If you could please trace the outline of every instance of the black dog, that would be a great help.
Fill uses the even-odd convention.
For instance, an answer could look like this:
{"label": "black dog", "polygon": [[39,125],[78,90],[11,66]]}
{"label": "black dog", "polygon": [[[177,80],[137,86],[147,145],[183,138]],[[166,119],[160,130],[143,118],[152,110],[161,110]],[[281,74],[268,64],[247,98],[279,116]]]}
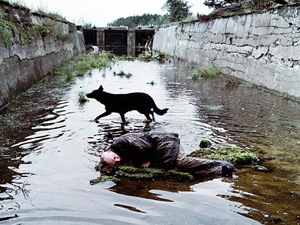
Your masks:
{"label": "black dog", "polygon": [[[123,124],[126,123],[124,114],[129,111],[136,110],[140,113],[145,115],[147,119],[151,122],[156,120],[154,118],[154,112],[158,115],[163,115],[167,112],[168,108],[162,110],[157,107],[152,97],[145,93],[138,92],[125,94],[114,94],[103,91],[102,85],[100,85],[99,89],[92,92],[86,95],[89,98],[93,98],[105,105],[106,111],[94,119],[97,123],[99,119],[108,115],[114,112],[119,113],[121,117]],[[152,119],[150,118],[150,114],[152,115]],[[154,111],[151,110],[153,108]]]}

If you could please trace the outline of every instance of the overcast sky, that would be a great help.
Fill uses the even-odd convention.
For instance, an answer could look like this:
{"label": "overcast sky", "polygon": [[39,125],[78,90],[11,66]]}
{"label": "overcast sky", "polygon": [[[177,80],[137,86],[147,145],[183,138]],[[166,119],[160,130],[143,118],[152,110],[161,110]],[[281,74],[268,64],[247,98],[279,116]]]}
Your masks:
{"label": "overcast sky", "polygon": [[[22,2],[28,7],[34,10],[41,9],[46,12],[57,13],[62,16],[66,18],[67,20],[76,24],[89,23],[98,27],[105,26],[109,23],[121,17],[125,17],[137,15],[141,15],[145,13],[154,14],[166,14],[166,12],[161,9],[164,4],[167,0],[10,0],[13,2]],[[212,11],[203,4],[204,0],[188,0],[189,4],[192,5],[191,10],[195,16],[197,12],[201,14],[206,14]]]}

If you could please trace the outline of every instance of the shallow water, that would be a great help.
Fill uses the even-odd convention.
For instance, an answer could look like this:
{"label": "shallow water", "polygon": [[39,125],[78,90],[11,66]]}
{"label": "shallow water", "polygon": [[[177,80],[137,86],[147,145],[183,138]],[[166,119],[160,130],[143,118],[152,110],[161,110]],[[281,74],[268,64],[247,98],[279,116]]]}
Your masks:
{"label": "shallow water", "polygon": [[[300,224],[300,218],[300,136],[299,104],[250,87],[235,80],[226,78],[194,81],[190,78],[193,72],[192,66],[183,64],[131,61],[121,61],[108,69],[96,70],[82,78],[77,78],[64,94],[50,103],[44,111],[28,112],[31,118],[25,118],[33,121],[29,127],[16,133],[6,133],[6,148],[1,151],[0,216],[0,223],[7,224],[197,224]],[[119,93],[142,91],[151,95],[160,108],[169,107],[169,112],[163,116],[156,115],[156,122],[150,125],[151,130],[178,132],[183,146],[187,153],[197,149],[201,139],[210,139],[214,145],[238,145],[256,153],[266,160],[262,164],[273,170],[269,173],[254,171],[250,167],[238,168],[233,178],[221,178],[183,183],[168,181],[127,181],[119,183],[108,182],[90,185],[89,181],[99,176],[94,167],[98,162],[100,152],[110,144],[113,138],[125,132],[144,131],[144,116],[136,112],[130,112],[125,115],[130,123],[121,130],[119,114],[114,114],[101,118],[99,125],[92,120],[104,110],[104,106],[92,99],[82,106],[78,102],[78,94],[81,90],[87,93],[101,86],[108,92]],[[121,71],[132,74],[131,79],[112,75]],[[47,95],[40,94],[32,102],[47,101]],[[48,88],[49,93],[55,89]]]}

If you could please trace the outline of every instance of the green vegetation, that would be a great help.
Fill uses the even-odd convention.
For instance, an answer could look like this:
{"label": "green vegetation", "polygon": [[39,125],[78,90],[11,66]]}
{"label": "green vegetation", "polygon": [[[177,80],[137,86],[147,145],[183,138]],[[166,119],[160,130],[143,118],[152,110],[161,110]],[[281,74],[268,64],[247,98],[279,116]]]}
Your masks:
{"label": "green vegetation", "polygon": [[169,22],[177,22],[181,21],[185,19],[189,16],[191,15],[190,10],[191,6],[188,3],[188,1],[180,0],[167,0],[163,7],[163,9],[167,10],[168,12],[167,17]]}
{"label": "green vegetation", "polygon": [[113,76],[117,76],[129,78],[133,75],[130,73],[126,73],[123,71],[121,71],[117,73],[116,72],[112,73],[115,75]]}
{"label": "green vegetation", "polygon": [[53,76],[62,75],[66,75],[65,81],[70,82],[72,81],[74,77],[81,77],[91,72],[92,69],[97,69],[109,67],[113,61],[115,57],[113,54],[109,53],[103,51],[95,54],[83,54],[76,57],[75,58],[64,65],[57,69],[52,71],[51,74]]}
{"label": "green vegetation", "polygon": [[184,20],[191,16],[190,10],[191,6],[188,3],[188,1],[182,0],[167,0],[163,6],[162,5],[162,9],[166,10],[167,14],[166,15],[150,14],[144,14],[140,16],[131,16],[124,18],[122,17],[108,24],[108,26],[126,26],[129,28],[144,27],[159,26],[163,23],[165,24],[175,22],[179,22]]}
{"label": "green vegetation", "polygon": [[[15,132],[24,128],[32,127],[33,125],[39,121],[35,119],[30,119],[31,115],[35,115],[39,114],[41,116],[48,113],[49,107],[54,102],[64,93],[64,91],[69,85],[65,83],[71,81],[80,73],[86,74],[93,68],[109,67],[115,56],[109,53],[101,52],[102,53],[80,55],[67,62],[60,67],[54,70],[40,82],[32,86],[30,89],[23,93],[10,103],[0,114],[0,136],[4,137],[0,141],[0,145],[3,146],[9,142],[11,137],[10,134]],[[79,92],[78,97],[78,101],[81,105],[85,100],[85,96],[84,92]],[[41,92],[42,89],[51,90],[46,92]],[[23,120],[25,116],[27,119]],[[11,146],[11,142],[9,146]]]}
{"label": "green vegetation", "polygon": [[12,35],[13,31],[15,33],[17,29],[14,23],[8,19],[9,17],[8,13],[7,13],[2,9],[0,7],[0,39],[6,46],[10,46],[12,42],[11,37],[12,39]]}
{"label": "green vegetation", "polygon": [[[17,42],[26,43],[31,40],[34,40],[40,37],[51,36],[61,41],[68,41],[70,38],[69,30],[65,31],[56,21],[67,22],[66,20],[57,14],[51,13],[47,13],[41,10],[31,13],[36,14],[42,17],[47,17],[52,19],[54,21],[48,21],[37,23],[33,23],[30,18],[31,14],[30,10],[23,5],[20,1],[9,3],[8,1],[0,0],[2,6],[0,10],[0,42],[4,43],[7,47],[8,46],[12,45],[12,41]],[[18,13],[16,13],[15,9],[18,9]]]}
{"label": "green vegetation", "polygon": [[[101,182],[110,181],[119,182],[123,178],[139,180],[148,179],[166,179],[178,181],[190,181],[195,179],[190,173],[173,170],[166,170],[158,168],[138,168],[131,165],[125,165],[103,166],[100,162],[100,164],[96,166],[96,169],[101,172],[101,176],[91,181],[91,184],[95,184]],[[236,165],[254,164],[253,169],[265,172],[269,172],[268,168],[261,166],[257,165],[259,159],[255,154],[245,150],[239,147],[219,147],[217,148],[211,147],[211,142],[208,140],[202,140],[200,143],[201,150],[195,150],[187,156],[196,157],[209,159],[216,160],[223,160],[231,162]]]}
{"label": "green vegetation", "polygon": [[155,86],[155,82],[153,81],[146,83],[149,84],[153,86],[154,84]]}
{"label": "green vegetation", "polygon": [[189,156],[217,160],[223,160],[231,162],[234,164],[238,165],[249,164],[257,163],[259,160],[257,156],[255,154],[245,150],[239,147],[223,147],[215,148],[211,147],[209,148],[203,148],[199,150],[195,150],[195,151],[189,154]]}
{"label": "green vegetation", "polygon": [[222,0],[217,1],[213,0],[205,0],[204,5],[215,9],[208,15],[198,15],[198,20],[200,21],[204,21],[218,18],[235,16],[240,15],[263,12],[277,8],[285,6],[288,6],[299,5],[299,1],[295,0],[287,1],[281,1],[267,0],[242,0],[238,1]]}
{"label": "green vegetation", "polygon": [[133,179],[134,180],[157,179],[161,178],[173,180],[178,181],[189,181],[194,180],[194,177],[190,174],[189,173],[172,170],[167,171],[163,169],[155,168],[138,168],[131,165],[120,165],[108,166],[104,166],[100,164],[96,166],[96,169],[100,171],[101,172],[101,176],[97,178],[90,181],[91,184],[95,184],[101,182],[109,181],[113,181],[116,182],[121,181],[121,178]]}
{"label": "green vegetation", "polygon": [[218,76],[219,74],[220,76],[220,72],[217,68],[211,67],[213,68],[199,68],[196,73],[191,76],[192,80],[198,80],[199,78],[203,78],[207,79],[210,78],[214,78]]}
{"label": "green vegetation", "polygon": [[144,14],[140,16],[135,16],[123,17],[119,18],[116,20],[108,24],[108,26],[126,26],[133,29],[140,26],[147,27],[158,25],[160,24],[163,18],[163,16],[156,14]]}
{"label": "green vegetation", "polygon": [[201,140],[199,147],[202,148],[207,148],[211,146],[212,145],[210,141],[205,139],[206,140]]}
{"label": "green vegetation", "polygon": [[62,16],[57,13],[49,12],[46,10],[41,8],[37,8],[39,9],[34,13],[36,13],[42,16],[50,18],[56,21],[65,22],[67,22],[68,24],[68,22],[65,17]]}
{"label": "green vegetation", "polygon": [[78,102],[81,104],[83,104],[87,102],[88,100],[86,97],[86,93],[84,91],[80,91],[78,94]]}

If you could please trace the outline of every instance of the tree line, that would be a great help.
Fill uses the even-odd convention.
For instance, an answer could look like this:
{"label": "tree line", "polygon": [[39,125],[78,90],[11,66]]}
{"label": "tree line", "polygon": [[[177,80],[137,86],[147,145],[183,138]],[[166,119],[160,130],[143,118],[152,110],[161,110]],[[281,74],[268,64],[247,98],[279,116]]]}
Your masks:
{"label": "tree line", "polygon": [[[192,16],[192,14],[190,11],[191,6],[188,1],[184,0],[167,0],[161,8],[167,13],[165,15],[151,14],[145,14],[119,18],[112,22],[106,25],[111,26],[126,26],[129,28],[135,28],[141,26],[145,27],[149,26],[158,26],[163,23],[169,23],[182,21]],[[224,11],[230,9],[237,9],[242,7],[247,8],[254,11],[271,7],[277,4],[283,4],[300,3],[300,0],[205,0],[203,4],[218,11],[220,14],[224,8]],[[92,24],[86,24],[85,28],[90,28]]]}

